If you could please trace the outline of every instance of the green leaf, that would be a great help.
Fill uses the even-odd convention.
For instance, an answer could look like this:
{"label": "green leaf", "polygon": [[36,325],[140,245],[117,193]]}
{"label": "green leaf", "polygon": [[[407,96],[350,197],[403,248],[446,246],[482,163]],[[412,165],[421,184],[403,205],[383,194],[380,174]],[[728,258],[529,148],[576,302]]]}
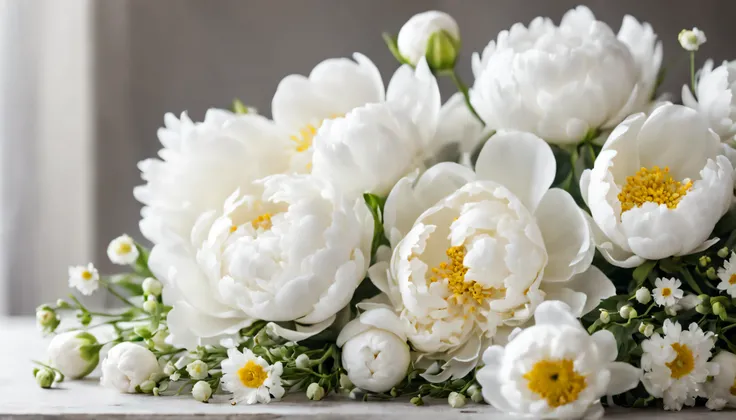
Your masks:
{"label": "green leaf", "polygon": [[699,295],[703,293],[700,287],[690,272],[686,267],[682,267],[680,271],[681,274],[686,283],[690,286],[695,293]]}
{"label": "green leaf", "polygon": [[136,247],[139,252],[139,256],[133,266],[135,273],[142,277],[154,277],[148,266],[148,260],[150,253],[150,251],[141,245],[136,242]]}
{"label": "green leaf", "polygon": [[380,245],[389,243],[385,236],[383,228],[383,222],[382,217],[383,207],[385,203],[385,199],[373,194],[368,193],[364,194],[364,199],[374,219],[374,231],[371,250],[371,260],[374,261],[376,252]]}
{"label": "green leaf", "polygon": [[648,276],[657,265],[657,260],[647,260],[642,264],[635,269],[632,275],[636,283],[636,288],[641,287]]}
{"label": "green leaf", "polygon": [[237,98],[233,100],[232,109],[235,114],[247,114],[251,113],[251,111],[241,100]]}
{"label": "green leaf", "polygon": [[398,62],[402,64],[411,64],[400,54],[397,43],[397,38],[389,33],[383,33],[382,37],[385,43],[389,50]]}

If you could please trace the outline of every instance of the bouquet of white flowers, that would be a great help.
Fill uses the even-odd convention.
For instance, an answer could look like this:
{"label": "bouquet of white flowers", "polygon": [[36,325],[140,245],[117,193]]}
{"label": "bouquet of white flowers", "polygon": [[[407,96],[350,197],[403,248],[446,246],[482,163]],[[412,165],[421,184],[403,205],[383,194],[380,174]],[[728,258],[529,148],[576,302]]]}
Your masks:
{"label": "bouquet of white flowers", "polygon": [[[390,50],[401,64],[385,87],[379,71],[365,55],[324,60],[308,76],[290,75],[281,81],[273,98],[271,120],[236,100],[232,110],[211,109],[200,123],[167,113],[158,135],[163,147],[158,157],[139,164],[144,184],[133,192],[142,205],[141,234],[154,245],[150,252],[126,234],[112,241],[107,251],[112,262],[131,267],[133,272],[104,277],[91,264],[69,268],[69,284],[87,296],[103,285],[124,303],[124,310],[94,313],[75,297],[39,307],[37,321],[47,333],[61,332],[62,313],[75,312],[81,326],[54,336],[47,361],[33,372],[42,386],[90,374],[101,358],[102,385],[123,391],[167,395],[174,384],[206,403],[214,393],[232,393],[232,403],[266,403],[299,390],[315,401],[334,391],[362,400],[404,397],[421,406],[427,398],[444,398],[454,407],[484,401],[500,410],[537,418],[587,418],[602,414],[604,403],[636,407],[655,405],[672,411],[704,402],[712,410],[736,405],[736,211],[734,207],[734,136],[736,129],[736,65],[727,62],[694,72],[695,53],[706,37],[696,28],[680,33],[680,44],[690,53],[692,77],[682,88],[682,106],[658,99],[663,51],[651,26],[626,15],[618,34],[582,6],[566,13],[559,25],[541,16],[526,26],[517,23],[471,57],[475,82],[468,88],[454,70],[461,42],[458,24],[446,13],[431,11],[412,16],[396,36],[383,35]],[[443,104],[436,78],[451,77],[459,91]],[[103,325],[113,334],[105,340],[93,333]]]}

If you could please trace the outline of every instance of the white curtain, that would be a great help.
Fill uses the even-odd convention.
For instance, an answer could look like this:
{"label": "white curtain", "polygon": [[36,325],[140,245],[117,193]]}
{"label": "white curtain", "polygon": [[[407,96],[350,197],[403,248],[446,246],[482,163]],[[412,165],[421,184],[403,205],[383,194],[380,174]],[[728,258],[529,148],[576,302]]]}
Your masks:
{"label": "white curtain", "polygon": [[91,260],[93,253],[94,154],[92,104],[92,0],[0,0],[0,313],[29,314],[41,302],[53,301],[68,292],[66,266],[71,263],[81,264]]}

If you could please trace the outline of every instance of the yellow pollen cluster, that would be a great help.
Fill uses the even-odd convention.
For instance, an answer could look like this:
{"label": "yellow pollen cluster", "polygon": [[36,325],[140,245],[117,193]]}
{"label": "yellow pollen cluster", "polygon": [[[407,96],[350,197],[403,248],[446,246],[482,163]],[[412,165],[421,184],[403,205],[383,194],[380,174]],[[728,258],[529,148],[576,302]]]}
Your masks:
{"label": "yellow pollen cluster", "polygon": [[81,274],[82,279],[87,280],[87,281],[92,279],[93,277],[92,273],[89,271],[88,270],[84,270]]}
{"label": "yellow pollen cluster", "polygon": [[332,119],[337,118],[343,116],[338,114],[333,114],[318,124],[317,125],[309,124],[306,125],[299,130],[299,133],[291,136],[291,140],[296,143],[296,152],[303,152],[307,150],[311,147],[313,140],[318,130],[321,126],[324,121],[328,119]]}
{"label": "yellow pollen cluster", "polygon": [[692,186],[692,181],[688,180],[684,183],[674,180],[669,173],[669,167],[662,168],[655,166],[651,169],[643,167],[633,176],[627,177],[626,182],[618,196],[623,212],[630,210],[635,207],[639,207],[648,202],[653,202],[659,204],[665,204],[668,208],[672,209],[676,208],[679,202]]}
{"label": "yellow pollen cluster", "polygon": [[571,403],[577,400],[578,396],[586,387],[586,379],[575,371],[573,361],[568,359],[561,359],[559,360],[542,360],[535,363],[530,371],[523,376],[528,382],[527,388],[546,400],[549,406],[554,408]]}
{"label": "yellow pollen cluster", "polygon": [[267,372],[263,368],[263,367],[251,360],[237,371],[238,378],[243,385],[250,388],[258,388],[265,382],[268,377]]}
{"label": "yellow pollen cluster", "polygon": [[728,282],[731,286],[732,285],[736,284],[736,274],[732,274],[729,278]]}
{"label": "yellow pollen cluster", "polygon": [[116,252],[120,255],[125,255],[131,252],[132,248],[131,244],[127,243],[121,243],[118,247]]}
{"label": "yellow pollen cluster", "polygon": [[664,287],[661,292],[661,293],[663,297],[667,297],[671,295],[672,293],[671,289],[667,287]]}
{"label": "yellow pollen cluster", "polygon": [[462,246],[450,247],[445,251],[450,262],[442,262],[439,266],[432,268],[433,276],[429,278],[431,282],[437,282],[446,279],[448,283],[448,287],[455,297],[460,301],[469,298],[474,300],[480,304],[486,299],[492,296],[494,289],[486,289],[480,284],[474,281],[466,282],[465,278],[468,268],[464,266],[463,261],[466,254],[466,248]]}
{"label": "yellow pollen cluster", "polygon": [[672,378],[679,379],[690,373],[694,368],[694,358],[692,352],[687,345],[682,345],[679,343],[673,343],[671,346],[676,353],[676,357],[670,362],[666,363],[666,366],[670,369]]}
{"label": "yellow pollen cluster", "polygon": [[263,228],[261,229],[267,230],[272,227],[272,223],[271,219],[272,215],[269,213],[264,213],[251,221],[251,224],[254,229]]}

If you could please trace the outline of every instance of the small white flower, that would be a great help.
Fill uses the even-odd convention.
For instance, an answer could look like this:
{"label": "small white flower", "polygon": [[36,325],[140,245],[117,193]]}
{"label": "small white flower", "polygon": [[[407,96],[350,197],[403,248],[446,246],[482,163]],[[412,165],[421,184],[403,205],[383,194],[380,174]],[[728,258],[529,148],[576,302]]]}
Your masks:
{"label": "small white flower", "polygon": [[448,404],[453,408],[461,408],[465,406],[466,404],[466,397],[461,393],[455,392],[451,392],[448,397]]}
{"label": "small white flower", "polygon": [[[457,23],[449,14],[439,11],[427,11],[412,16],[402,27],[398,34],[397,41],[397,46],[401,56],[413,65],[417,64],[421,58],[426,56],[433,68],[443,69],[453,67],[459,51],[460,41],[460,31]],[[443,50],[441,56],[434,56],[439,50]],[[441,44],[437,38],[445,38]],[[444,50],[439,46],[445,46]]]}
{"label": "small white flower", "polygon": [[295,363],[298,368],[303,368],[301,369],[309,368],[310,364],[310,358],[305,354],[301,354],[296,358]]}
{"label": "small white flower", "polygon": [[254,355],[252,351],[245,348],[243,353],[235,349],[228,349],[228,359],[222,362],[222,371],[224,375],[222,379],[223,389],[234,394],[234,401],[248,404],[263,403],[269,403],[271,399],[280,400],[285,391],[281,383],[282,365],[280,361],[270,366],[262,357]]}
{"label": "small white flower", "polygon": [[139,256],[139,251],[133,239],[129,236],[125,234],[119,237],[118,237],[111,241],[107,249],[108,258],[115,264],[122,265],[130,265],[135,263]]}
{"label": "small white flower", "polygon": [[730,258],[724,261],[724,265],[717,272],[718,276],[721,281],[717,286],[718,289],[723,291],[733,298],[736,298],[736,252],[732,252]]}
{"label": "small white flower", "polygon": [[684,29],[678,34],[678,40],[680,44],[685,50],[690,51],[697,51],[701,45],[705,43],[707,40],[705,33],[696,27],[695,27],[690,30]]}
{"label": "small white flower", "polygon": [[68,273],[69,277],[69,287],[78,289],[77,290],[85,296],[91,295],[99,286],[99,273],[92,263],[90,263],[86,266],[79,266],[69,267]]}
{"label": "small white flower", "polygon": [[204,362],[200,360],[195,360],[187,365],[186,369],[190,377],[195,380],[200,380],[205,379],[208,375],[208,365]]}
{"label": "small white flower", "polygon": [[644,373],[642,382],[651,396],[664,399],[664,407],[668,410],[680,410],[683,405],[693,406],[697,397],[705,397],[705,383],[708,377],[717,373],[718,365],[709,361],[715,340],[712,332],[705,332],[698,327],[696,323],[690,324],[689,329],[684,331],[679,323],[666,319],[663,326],[664,336],[656,333],[649,339],[642,342],[643,354],[641,360],[641,366]]}
{"label": "small white flower", "polygon": [[605,330],[599,331],[591,336],[582,326],[569,306],[559,301],[545,301],[538,306],[534,316],[536,324],[520,332],[505,346],[492,346],[485,351],[483,358],[485,366],[477,372],[477,379],[487,402],[501,411],[531,418],[556,418],[560,419],[589,418],[601,411],[600,398],[606,395],[616,395],[638,386],[641,371],[631,365],[615,361],[617,356],[617,345],[613,334]]}
{"label": "small white flower", "polygon": [[95,369],[99,362],[99,354],[100,346],[95,336],[87,332],[71,331],[65,333],[59,334],[54,337],[49,344],[47,351],[51,366],[59,370],[66,376],[72,379],[79,379],[88,375]]}
{"label": "small white flower", "polygon": [[147,380],[154,374],[160,373],[161,369],[154,354],[148,349],[130,342],[123,342],[116,345],[110,349],[105,360],[101,363],[102,376],[100,381],[103,386],[114,389],[124,393],[135,393],[137,387]]}
{"label": "small white flower", "polygon": [[706,383],[706,390],[710,405],[709,409],[720,409],[727,405],[732,408],[736,408],[736,354],[726,351],[721,351],[711,361],[718,366],[718,373],[714,375],[713,380]]}
{"label": "small white flower", "polygon": [[211,387],[209,383],[205,381],[199,381],[192,387],[192,395],[195,400],[203,402],[207,402],[212,395],[212,391]]}
{"label": "small white flower", "polygon": [[637,301],[642,304],[648,304],[651,300],[651,293],[649,289],[645,287],[642,287],[636,291],[635,296]]}
{"label": "small white flower", "polygon": [[176,382],[180,379],[181,375],[180,372],[177,371],[170,375],[169,378],[171,382]]}
{"label": "small white flower", "polygon": [[[342,330],[337,339],[337,345],[342,347],[342,362],[352,384],[362,389],[374,392],[384,392],[389,390],[401,381],[405,377],[410,361],[410,350],[406,340],[406,336],[398,318],[391,310],[381,308],[366,312],[346,325]],[[384,329],[376,328],[372,325],[381,325]]]}
{"label": "small white flower", "polygon": [[680,280],[673,278],[665,279],[667,278],[657,278],[655,281],[655,288],[653,292],[655,303],[660,306],[668,307],[672,307],[684,296],[684,292],[680,288],[681,284]]}
{"label": "small white flower", "polygon": [[142,289],[144,294],[149,295],[158,296],[161,294],[163,286],[161,282],[154,278],[149,277],[145,279],[142,283]]}

